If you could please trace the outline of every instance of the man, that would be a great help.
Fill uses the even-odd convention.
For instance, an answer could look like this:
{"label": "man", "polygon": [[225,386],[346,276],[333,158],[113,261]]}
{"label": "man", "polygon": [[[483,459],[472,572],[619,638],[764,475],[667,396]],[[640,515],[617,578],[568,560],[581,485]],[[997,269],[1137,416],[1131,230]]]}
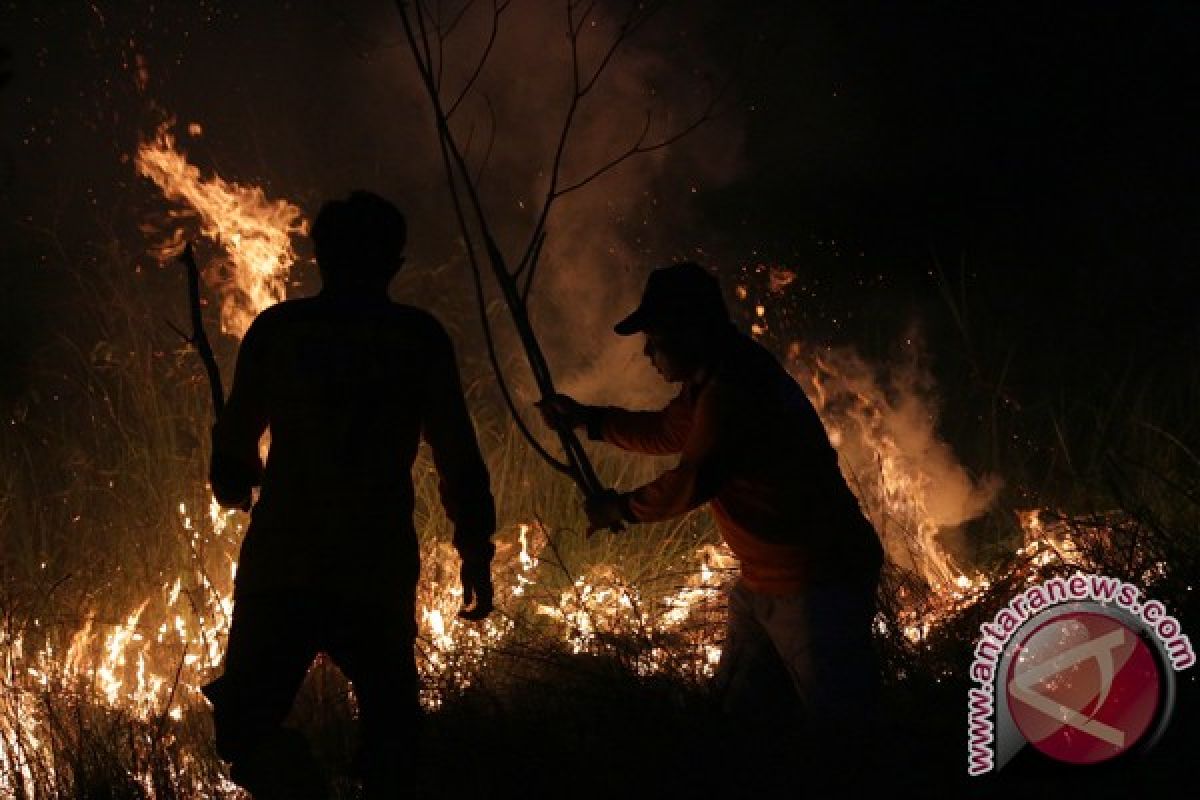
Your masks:
{"label": "man", "polygon": [[[463,616],[480,620],[492,610],[490,568],[495,517],[488,476],[465,405],[451,340],[429,313],[389,301],[388,285],[405,260],[406,220],[392,204],[375,195],[359,191],[323,206],[311,230],[323,287],[317,296],[277,304],[258,315],[242,342],[229,401],[213,432],[211,487],[222,506],[249,508],[252,487],[262,484],[239,560],[232,622],[223,676],[204,689],[213,706],[217,751],[231,766],[232,778],[259,799],[325,796],[304,737],[281,726],[316,654],[326,652],[353,684],[361,720],[361,764],[367,797],[393,797],[413,754],[419,717],[418,682],[413,650],[416,635],[415,596],[419,564],[411,470],[422,435],[431,447],[444,508],[455,527],[454,543],[462,559]],[[271,439],[265,470],[259,459],[260,438],[269,428]]]}
{"label": "man", "polygon": [[775,678],[789,682],[811,723],[819,727],[870,712],[876,679],[870,629],[883,550],[846,483],[820,420],[801,388],[768,351],[733,328],[716,279],[697,264],[682,263],[655,270],[649,277],[640,306],[614,328],[619,335],[645,334],[645,354],[666,381],[683,384],[680,393],[661,411],[639,411],[582,405],[561,394],[539,405],[547,424],[585,427],[590,437],[639,454],[680,454],[678,465],[636,490],[620,494],[612,490],[586,504],[591,530],[676,517],[707,503],[724,538],[741,563],[741,577],[730,591],[727,637],[716,679],[726,710],[740,718],[762,721],[786,704]]}

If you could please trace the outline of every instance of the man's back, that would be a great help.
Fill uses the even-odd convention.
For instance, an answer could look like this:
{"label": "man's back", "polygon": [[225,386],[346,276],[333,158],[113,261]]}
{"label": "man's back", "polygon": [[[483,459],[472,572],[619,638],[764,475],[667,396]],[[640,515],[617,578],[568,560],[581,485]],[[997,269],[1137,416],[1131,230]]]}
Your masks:
{"label": "man's back", "polygon": [[315,297],[285,302],[264,311],[251,327],[243,343],[229,404],[215,433],[214,446],[244,463],[257,456],[257,444],[264,427],[270,427],[270,447],[258,503],[242,554],[240,584],[262,588],[326,583],[350,585],[417,568],[417,544],[412,522],[414,500],[411,471],[422,432],[430,442],[442,480],[443,500],[458,529],[486,538],[494,523],[488,479],[465,408],[452,345],[443,328],[429,313],[390,302],[385,295],[327,291]]}
{"label": "man's back", "polygon": [[[715,391],[724,391],[729,409],[729,485],[718,497],[718,514],[736,519],[766,545],[800,546],[811,568],[877,571],[882,554],[878,539],[865,518],[838,465],[838,458],[816,411],[798,383],[769,352],[758,343],[739,335],[732,338],[713,379]],[[771,553],[776,559],[785,560],[778,552]]]}

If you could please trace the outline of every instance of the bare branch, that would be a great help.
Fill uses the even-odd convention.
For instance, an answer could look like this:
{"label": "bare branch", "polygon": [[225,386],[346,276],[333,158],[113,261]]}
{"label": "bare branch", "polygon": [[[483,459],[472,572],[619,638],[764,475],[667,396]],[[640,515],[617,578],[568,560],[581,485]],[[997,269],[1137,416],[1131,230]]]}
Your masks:
{"label": "bare branch", "polygon": [[575,28],[574,17],[574,4],[568,0],[566,7],[567,37],[571,46],[573,93],[578,99],[580,82],[578,44],[579,31]]}
{"label": "bare branch", "polygon": [[[440,93],[440,73],[434,71],[433,66],[435,61],[425,23],[426,13],[424,6],[424,0],[417,0],[416,11],[416,17],[420,34],[420,39],[424,55],[425,69],[423,73],[428,79],[429,84],[433,91]],[[411,33],[406,23],[406,33],[410,40],[410,45],[416,54],[415,43],[411,38]]]}
{"label": "bare branch", "polygon": [[717,104],[717,95],[714,95],[703,111],[694,119],[685,126],[665,137],[650,144],[646,144],[651,118],[648,112],[646,123],[632,145],[582,178],[557,190],[553,200],[582,188],[631,158],[665,148],[677,142],[691,133],[712,118],[714,109]]}
{"label": "bare branch", "polygon": [[[495,243],[477,190],[471,181],[471,171],[452,134],[431,69],[431,63],[427,56],[423,62],[404,0],[396,0],[401,14],[402,23],[421,76],[434,109],[434,115],[438,128],[439,138],[443,140],[454,168],[447,175],[453,181],[454,173],[458,174],[463,182],[463,189],[470,204],[477,228],[496,269],[508,276],[503,257]],[[419,27],[424,31],[423,20],[418,14],[417,21]]]}
{"label": "bare branch", "polygon": [[464,3],[461,9],[454,16],[447,25],[443,27],[439,21],[437,29],[439,36],[443,41],[450,37],[459,24],[465,17],[468,12],[475,4],[476,0],[469,0],[469,2]]}
{"label": "bare branch", "polygon": [[480,187],[498,129],[494,109],[486,99],[490,128],[489,142],[482,165],[473,170],[468,162],[475,136],[471,127],[465,149],[460,146],[448,122],[476,88],[497,41],[499,21],[510,0],[493,0],[492,28],[485,45],[464,84],[447,104],[440,93],[442,59],[447,34],[462,21],[462,12],[446,26],[439,17],[435,25],[439,47],[435,56],[430,40],[428,14],[421,1],[417,1],[415,22],[405,0],[397,0],[406,36],[434,112],[440,153],[471,269],[491,363],[510,413],[520,430],[541,457],[573,478],[587,497],[603,490],[582,444],[571,429],[556,430],[567,462],[555,460],[531,437],[514,402],[496,353],[483,285],[480,249],[485,252],[526,353],[532,374],[544,398],[554,393],[553,378],[530,321],[527,306],[546,236],[547,219],[554,202],[564,194],[582,187],[630,157],[668,146],[703,123],[711,114],[711,104],[697,120],[661,140],[648,142],[652,121],[650,117],[633,143],[613,159],[566,187],[561,186],[567,148],[584,99],[595,89],[625,42],[660,8],[662,2],[633,2],[594,66],[583,72],[581,44],[584,34],[600,6],[599,0],[566,0],[566,32],[572,69],[570,97],[558,131],[545,193],[522,258],[512,271],[497,243],[482,202]]}
{"label": "bare branch", "polygon": [[591,0],[583,10],[583,12],[579,17],[577,25],[575,27],[575,34],[578,35],[582,32],[595,8],[596,4],[595,0]]}
{"label": "bare branch", "polygon": [[[550,173],[549,185],[525,250],[518,264],[518,270],[522,269],[532,257],[538,239],[544,229],[551,207],[557,198],[566,193],[558,188],[566,147],[580,106],[585,98],[593,89],[623,43],[655,13],[663,6],[662,2],[641,4],[636,1],[630,5],[629,12],[618,28],[617,33],[595,70],[585,83],[580,83],[579,38],[584,22],[594,9],[595,2],[589,3],[579,24],[574,21],[575,1],[569,0],[566,4],[567,12],[568,38],[570,45],[572,66],[573,94],[562,123]],[[643,145],[645,132],[635,144]],[[614,168],[614,164],[605,168],[601,172]],[[625,158],[632,157],[636,152],[626,154]],[[573,186],[567,191],[572,191],[580,186]],[[699,122],[690,128],[698,127]],[[669,142],[661,144],[664,148]]]}
{"label": "bare branch", "polygon": [[488,40],[470,76],[455,99],[449,105],[446,110],[447,119],[451,118],[455,112],[477,82],[491,54],[498,35],[500,18],[510,1],[506,0],[503,4],[497,0],[493,0],[493,15],[492,24]]}
{"label": "bare branch", "polygon": [[555,469],[565,474],[570,474],[571,468],[548,452],[532,434],[519,411],[506,380],[499,358],[488,314],[480,267],[473,243],[467,233],[467,222],[453,177],[449,153],[444,138],[439,136],[440,149],[445,170],[449,179],[452,203],[459,224],[464,233],[463,240],[472,274],[477,303],[480,313],[481,324],[490,363],[503,399],[519,431],[539,456]]}
{"label": "bare branch", "polygon": [[220,419],[224,409],[225,397],[219,368],[206,333],[204,325],[199,284],[200,280],[200,271],[195,258],[191,242],[187,242],[179,260],[186,268],[190,315],[192,327],[192,332],[187,342],[194,348],[201,359],[208,379],[215,421]]}
{"label": "bare branch", "polygon": [[[487,314],[479,261],[459,191],[459,182],[469,201],[497,276],[511,279],[503,263],[503,258],[490,233],[475,186],[471,183],[469,171],[448,127],[433,78],[432,67],[426,50],[424,59],[403,0],[398,0],[397,4],[414,59],[434,108],[438,129],[438,142],[456,217],[459,223],[472,272],[489,358],[504,400],[520,432],[534,450],[552,467],[581,481],[586,491],[588,476],[594,477],[589,464],[582,469],[578,463],[578,454],[569,447],[566,440],[574,438],[570,431],[559,431],[569,463],[565,464],[546,451],[528,429],[516,405],[503,374]],[[525,343],[530,365],[540,386],[545,387],[548,371],[534,340],[532,348],[526,338],[531,332],[521,331],[518,318],[518,328]],[[512,310],[512,299],[506,290],[506,300]],[[423,28],[419,14],[417,24]],[[502,288],[509,288],[502,281]]]}
{"label": "bare branch", "polygon": [[534,276],[547,233],[543,229],[537,241],[531,257],[528,262],[524,285],[522,289],[522,302],[527,304],[532,287]]}
{"label": "bare branch", "polygon": [[489,97],[485,95],[483,98],[487,109],[490,127],[487,147],[476,171],[473,182],[477,190],[481,187],[484,173],[489,163],[496,139],[497,127],[497,120],[494,107]]}
{"label": "bare branch", "polygon": [[590,92],[594,87],[611,62],[619,48],[662,7],[662,3],[643,4],[635,2],[631,4],[629,12],[618,28],[618,32],[590,77],[579,90],[584,94]]}

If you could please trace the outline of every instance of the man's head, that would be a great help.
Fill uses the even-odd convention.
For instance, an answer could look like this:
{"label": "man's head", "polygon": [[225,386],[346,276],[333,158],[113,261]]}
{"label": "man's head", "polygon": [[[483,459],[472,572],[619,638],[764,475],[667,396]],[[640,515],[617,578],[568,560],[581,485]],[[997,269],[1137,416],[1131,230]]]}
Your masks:
{"label": "man's head", "polygon": [[619,335],[646,334],[645,353],[665,379],[671,382],[687,381],[694,377],[701,368],[707,365],[718,345],[732,330],[729,314],[716,278],[694,262],[683,262],[654,270],[649,277],[639,307],[613,328]]}
{"label": "man's head", "polygon": [[403,253],[407,236],[406,218],[392,203],[371,192],[354,191],[346,199],[327,202],[318,213],[311,232],[323,285],[336,288],[354,287],[385,289],[404,262]]}

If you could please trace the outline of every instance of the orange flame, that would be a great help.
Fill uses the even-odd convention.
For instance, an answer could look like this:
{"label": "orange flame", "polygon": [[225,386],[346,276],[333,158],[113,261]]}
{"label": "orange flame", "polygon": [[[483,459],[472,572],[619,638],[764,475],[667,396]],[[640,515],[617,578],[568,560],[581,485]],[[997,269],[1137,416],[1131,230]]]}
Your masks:
{"label": "orange flame", "polygon": [[224,332],[241,338],[259,311],[285,298],[286,281],[296,257],[291,236],[307,233],[307,222],[299,208],[285,200],[269,200],[261,188],[228,181],[217,175],[205,179],[198,168],[188,162],[186,154],[179,150],[167,123],[160,127],[152,139],[141,144],[136,155],[136,165],[139,173],[153,181],[168,199],[185,204],[199,219],[202,232],[220,245],[227,255],[223,276],[218,268],[210,268],[205,275],[221,292],[221,325]]}

